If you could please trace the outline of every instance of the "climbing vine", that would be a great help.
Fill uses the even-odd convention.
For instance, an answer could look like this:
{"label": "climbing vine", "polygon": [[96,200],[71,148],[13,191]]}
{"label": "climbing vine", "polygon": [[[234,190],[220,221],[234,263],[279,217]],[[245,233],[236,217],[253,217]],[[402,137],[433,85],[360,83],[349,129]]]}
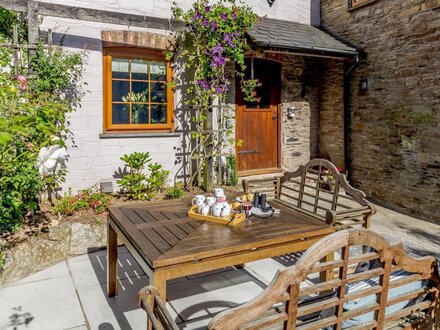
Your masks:
{"label": "climbing vine", "polygon": [[[201,171],[205,172],[205,184],[212,177],[207,171],[207,163],[221,153],[217,145],[226,137],[222,134],[216,135],[212,133],[213,128],[209,118],[214,111],[219,119],[217,129],[226,134],[233,133],[225,127],[225,123],[222,119],[228,91],[236,78],[228,75],[225,69],[228,61],[236,65],[236,74],[240,79],[240,86],[245,93],[245,99],[251,101],[256,100],[254,89],[259,84],[254,80],[244,80],[245,53],[251,49],[246,34],[256,20],[256,16],[249,6],[237,4],[236,0],[219,0],[215,3],[204,0],[196,0],[189,10],[184,11],[175,2],[173,8],[173,19],[184,22],[187,28],[172,32],[175,42],[166,54],[169,59],[173,58],[174,65],[180,73],[174,82],[175,85],[185,86],[188,97],[183,101],[186,107],[193,110],[192,120],[196,127],[191,136],[198,142],[192,153],[199,161],[199,165],[193,176]],[[184,79],[190,76],[189,81]]]}

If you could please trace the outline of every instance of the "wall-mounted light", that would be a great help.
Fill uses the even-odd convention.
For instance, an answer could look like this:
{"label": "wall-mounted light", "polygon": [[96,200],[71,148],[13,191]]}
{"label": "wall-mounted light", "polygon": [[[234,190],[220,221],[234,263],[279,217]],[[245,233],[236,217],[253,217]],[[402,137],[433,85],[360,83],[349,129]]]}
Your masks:
{"label": "wall-mounted light", "polygon": [[270,7],[272,7],[272,6],[275,1],[276,0],[267,0],[269,4]]}
{"label": "wall-mounted light", "polygon": [[369,82],[367,78],[361,78],[359,82],[359,91],[362,92],[366,92],[368,90],[369,86]]}
{"label": "wall-mounted light", "polygon": [[290,120],[294,118],[296,114],[295,113],[295,108],[296,107],[292,106],[288,108],[287,111],[287,118]]}

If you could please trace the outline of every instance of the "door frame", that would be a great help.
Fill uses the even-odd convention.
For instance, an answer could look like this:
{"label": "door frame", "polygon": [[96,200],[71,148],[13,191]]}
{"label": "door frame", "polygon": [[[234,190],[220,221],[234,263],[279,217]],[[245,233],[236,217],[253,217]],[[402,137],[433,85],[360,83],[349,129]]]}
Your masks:
{"label": "door frame", "polygon": [[[254,57],[255,59],[262,60],[270,62],[275,62],[280,64],[279,90],[279,102],[276,106],[277,122],[277,130],[276,134],[277,142],[277,157],[276,161],[277,167],[271,168],[258,169],[248,170],[238,170],[238,176],[243,177],[254,175],[268,174],[273,173],[277,173],[282,172],[281,163],[281,149],[282,109],[282,94],[281,96],[282,88],[282,61],[270,58],[266,58]],[[239,107],[237,100],[237,90],[235,93],[235,112],[237,113]],[[235,135],[237,138],[237,116],[236,116],[235,131]],[[236,156],[238,159],[238,147],[239,146],[235,145],[235,150]],[[236,78],[236,80],[236,89],[241,87]]]}

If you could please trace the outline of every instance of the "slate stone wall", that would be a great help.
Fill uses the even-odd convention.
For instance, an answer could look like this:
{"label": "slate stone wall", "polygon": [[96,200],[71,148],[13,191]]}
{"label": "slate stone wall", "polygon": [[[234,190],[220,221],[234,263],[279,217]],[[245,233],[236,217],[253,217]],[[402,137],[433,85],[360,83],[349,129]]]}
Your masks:
{"label": "slate stone wall", "polygon": [[[351,140],[350,144],[352,163],[351,182],[366,192],[368,196],[391,207],[403,208],[412,213],[431,219],[440,220],[440,33],[440,0],[379,0],[367,6],[347,12],[347,0],[321,1],[322,27],[359,45],[368,54],[351,76],[350,102],[351,120]],[[360,79],[367,79],[369,87],[366,92],[359,92]]]}
{"label": "slate stone wall", "polygon": [[[286,55],[283,60],[282,71],[282,113],[281,150],[282,167],[287,170],[295,170],[299,165],[304,164],[313,158],[320,157],[329,159],[339,167],[343,167],[344,163],[343,140],[343,62],[337,60],[318,58],[303,57],[292,55]],[[293,107],[295,115],[292,119],[288,118],[287,111],[289,107]]]}

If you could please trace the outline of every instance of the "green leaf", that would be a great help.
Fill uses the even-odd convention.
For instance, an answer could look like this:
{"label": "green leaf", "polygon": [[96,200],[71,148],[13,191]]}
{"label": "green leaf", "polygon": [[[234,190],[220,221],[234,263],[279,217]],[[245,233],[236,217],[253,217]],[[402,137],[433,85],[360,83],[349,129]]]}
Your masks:
{"label": "green leaf", "polygon": [[13,140],[13,136],[10,134],[6,132],[0,132],[0,143],[4,145],[5,146],[8,142]]}

